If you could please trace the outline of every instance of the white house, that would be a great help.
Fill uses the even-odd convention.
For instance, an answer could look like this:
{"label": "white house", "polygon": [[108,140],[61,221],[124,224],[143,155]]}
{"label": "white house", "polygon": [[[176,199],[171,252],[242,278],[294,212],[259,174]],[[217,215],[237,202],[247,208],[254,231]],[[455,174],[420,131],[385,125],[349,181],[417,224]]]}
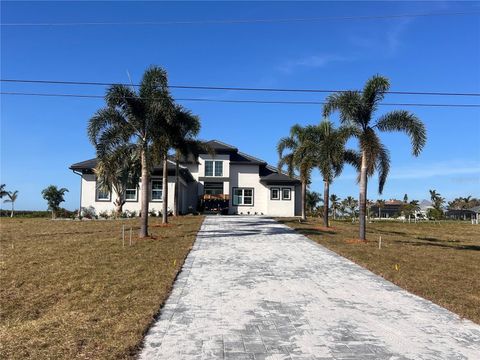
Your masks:
{"label": "white house", "polygon": [[[186,213],[192,210],[212,211],[233,214],[242,214],[280,216],[296,216],[301,214],[301,189],[299,180],[278,172],[275,168],[269,165],[264,161],[241,152],[237,148],[216,140],[212,140],[207,142],[213,154],[193,154],[180,162],[178,198],[179,213]],[[114,210],[113,202],[116,197],[98,188],[95,174],[93,170],[96,165],[96,159],[92,159],[70,165],[70,169],[81,176],[80,208],[92,206],[98,212]],[[152,171],[149,187],[149,210],[162,211],[162,166],[155,166]],[[141,183],[135,188],[127,189],[124,210],[139,212],[141,208],[139,194]],[[173,210],[174,204],[175,176],[175,164],[172,160],[168,162],[168,207]]]}

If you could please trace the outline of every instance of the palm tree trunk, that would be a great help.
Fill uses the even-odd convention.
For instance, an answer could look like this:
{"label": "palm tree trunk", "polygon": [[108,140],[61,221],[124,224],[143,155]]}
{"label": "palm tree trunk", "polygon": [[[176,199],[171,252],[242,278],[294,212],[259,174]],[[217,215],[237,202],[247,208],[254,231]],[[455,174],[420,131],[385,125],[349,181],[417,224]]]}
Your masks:
{"label": "palm tree trunk", "polygon": [[325,227],[329,227],[329,217],[328,219],[329,213],[328,215],[329,209],[329,182],[324,180],[324,212],[323,216],[324,224]]}
{"label": "palm tree trunk", "polygon": [[302,180],[301,192],[302,200],[301,221],[306,221],[306,191],[307,185],[306,180]]}
{"label": "palm tree trunk", "polygon": [[336,209],[335,202],[332,207],[333,213],[333,220],[336,220]]}
{"label": "palm tree trunk", "polygon": [[162,198],[162,223],[167,225],[168,221],[168,170],[167,168],[168,164],[168,160],[167,155],[165,152],[163,159],[163,169]]}
{"label": "palm tree trunk", "polygon": [[175,171],[175,179],[174,198],[174,216],[179,216],[179,208],[178,210],[179,204],[179,163],[178,158],[176,158]]}
{"label": "palm tree trunk", "polygon": [[367,187],[367,163],[366,154],[364,150],[362,153],[361,171],[360,176],[360,183],[359,206],[359,223],[360,225],[359,230],[360,239],[366,241],[366,209]]}
{"label": "palm tree trunk", "polygon": [[141,238],[148,237],[148,210],[149,202],[148,204],[149,192],[149,171],[147,161],[147,156],[145,147],[143,147],[141,153],[141,185],[142,189],[141,200],[141,216],[139,236]]}
{"label": "palm tree trunk", "polygon": [[14,203],[12,200],[12,203],[11,216],[9,217],[13,218],[14,214]]}

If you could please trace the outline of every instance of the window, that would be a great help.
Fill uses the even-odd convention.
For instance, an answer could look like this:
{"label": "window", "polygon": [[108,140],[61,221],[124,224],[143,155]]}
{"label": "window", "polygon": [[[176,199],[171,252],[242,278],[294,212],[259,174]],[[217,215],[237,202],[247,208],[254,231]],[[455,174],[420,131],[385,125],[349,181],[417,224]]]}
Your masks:
{"label": "window", "polygon": [[291,189],[289,188],[282,188],[282,200],[291,200]]}
{"label": "window", "polygon": [[215,161],[215,176],[223,176],[223,162],[221,161]]}
{"label": "window", "polygon": [[216,176],[220,177],[223,176],[223,162],[221,161],[216,161],[208,160],[206,161],[205,162],[205,176]]}
{"label": "window", "polygon": [[132,201],[134,202],[138,200],[137,195],[137,187],[134,185],[132,185],[128,187],[125,192],[125,199],[128,203],[128,201]]}
{"label": "window", "polygon": [[152,180],[151,195],[151,201],[162,201],[163,191],[163,187],[162,180]]}
{"label": "window", "polygon": [[215,195],[223,194],[223,183],[219,182],[205,182],[204,185],[204,194]]}
{"label": "window", "polygon": [[233,193],[232,204],[235,206],[245,206],[249,205],[253,206],[253,189],[249,188],[233,188]]}
{"label": "window", "polygon": [[110,192],[106,189],[104,189],[97,184],[96,187],[96,200],[99,201],[110,201]]}
{"label": "window", "polygon": [[278,188],[271,188],[271,200],[280,200],[280,189]]}

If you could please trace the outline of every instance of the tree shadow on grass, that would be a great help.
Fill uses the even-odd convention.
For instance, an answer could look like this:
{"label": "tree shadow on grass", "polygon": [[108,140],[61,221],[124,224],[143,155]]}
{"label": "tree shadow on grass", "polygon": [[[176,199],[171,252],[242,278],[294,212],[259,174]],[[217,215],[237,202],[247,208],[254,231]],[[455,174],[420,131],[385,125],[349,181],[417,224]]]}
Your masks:
{"label": "tree shadow on grass", "polygon": [[439,239],[435,239],[433,240],[417,241],[395,240],[394,241],[395,243],[399,243],[408,245],[417,246],[431,246],[436,247],[447,248],[455,250],[463,250],[480,251],[480,245],[463,245],[441,244],[447,242]]}

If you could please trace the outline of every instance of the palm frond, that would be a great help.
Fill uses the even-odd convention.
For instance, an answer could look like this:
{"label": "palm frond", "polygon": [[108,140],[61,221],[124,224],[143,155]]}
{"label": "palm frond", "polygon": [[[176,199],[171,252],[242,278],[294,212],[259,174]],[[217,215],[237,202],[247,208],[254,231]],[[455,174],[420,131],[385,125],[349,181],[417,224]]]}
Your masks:
{"label": "palm frond", "polygon": [[378,104],[384,99],[385,92],[389,90],[390,86],[389,80],[385,77],[377,74],[375,75],[367,81],[364,87],[362,95],[363,101],[372,114],[377,108]]}
{"label": "palm frond", "polygon": [[426,143],[426,138],[427,138],[425,125],[420,120],[420,119],[410,112],[403,110],[395,110],[397,111],[392,111],[380,117],[376,125],[380,131],[401,131],[406,133],[410,138],[412,146],[412,152],[414,156],[418,156],[422,150]]}

